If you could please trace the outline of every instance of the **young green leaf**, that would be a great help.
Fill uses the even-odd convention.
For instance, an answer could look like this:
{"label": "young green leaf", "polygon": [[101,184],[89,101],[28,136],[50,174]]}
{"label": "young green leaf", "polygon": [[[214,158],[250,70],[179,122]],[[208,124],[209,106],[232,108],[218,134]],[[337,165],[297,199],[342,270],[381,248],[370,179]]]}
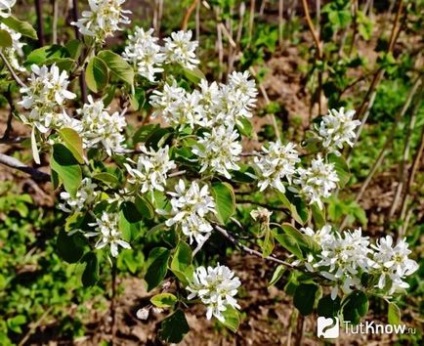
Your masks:
{"label": "young green leaf", "polygon": [[286,269],[287,268],[283,265],[278,265],[275,270],[269,283],[268,282],[268,287],[275,285],[281,278],[284,273]]}
{"label": "young green leaf", "polygon": [[75,158],[78,162],[78,163],[83,164],[84,162],[84,155],[82,139],[76,131],[70,128],[64,128],[58,131],[58,132],[60,136],[63,140],[65,145],[71,152]]}
{"label": "young green leaf", "polygon": [[153,305],[160,308],[166,308],[173,307],[176,303],[178,300],[176,296],[170,293],[161,293],[152,297],[150,300]]}
{"label": "young green leaf", "polygon": [[11,29],[25,36],[35,40],[37,39],[37,33],[35,29],[28,22],[22,21],[13,16],[10,16],[6,18],[2,18],[2,23],[9,27]]}
{"label": "young green leaf", "polygon": [[95,253],[93,252],[87,252],[83,257],[80,262],[82,263],[86,263],[86,265],[81,278],[82,282],[85,287],[93,286],[98,281],[99,275],[99,266],[98,259]]}
{"label": "young green leaf", "polygon": [[53,152],[51,158],[51,169],[55,171],[58,175],[59,179],[63,184],[67,192],[71,194],[71,196],[75,196],[81,183],[82,179],[82,173],[81,168],[70,150],[62,144],[53,144]]}
{"label": "young green leaf", "polygon": [[106,63],[101,59],[97,57],[92,57],[89,62],[86,68],[85,73],[85,78],[88,88],[93,92],[97,93],[103,90],[107,85],[109,77],[109,72]]}
{"label": "young green leaf", "polygon": [[192,279],[194,271],[192,264],[192,251],[190,246],[186,242],[181,241],[178,245],[172,259],[171,266],[170,265],[171,270],[174,274],[184,285],[188,285],[188,284]]}
{"label": "young green leaf", "polygon": [[12,38],[8,31],[0,29],[0,47],[2,48],[6,48],[11,47],[13,43]]}
{"label": "young green leaf", "polygon": [[161,247],[157,247],[152,250],[149,254],[147,271],[145,277],[145,279],[148,285],[148,291],[150,291],[154,288],[158,286],[162,281],[164,279],[167,272],[168,262],[170,256],[170,252],[168,249]]}
{"label": "young green leaf", "polygon": [[345,298],[342,303],[342,312],[344,321],[348,321],[352,324],[358,324],[362,318],[367,314],[369,305],[367,296],[364,292],[356,290],[354,291]]}
{"label": "young green leaf", "polygon": [[233,189],[231,185],[227,183],[223,183],[219,182],[212,185],[212,194],[214,198],[216,206],[218,220],[223,224],[226,224],[231,216],[235,213],[236,206],[235,199],[235,195]]}
{"label": "young green leaf", "polygon": [[112,73],[113,76],[119,80],[121,80],[129,84],[129,85],[133,85],[134,81],[134,71],[132,67],[119,55],[109,50],[104,50],[99,53],[98,56],[107,66]]}
{"label": "young green leaf", "polygon": [[161,327],[159,331],[159,336],[164,342],[178,344],[184,339],[184,335],[188,333],[190,329],[185,316],[182,310],[178,309],[171,315],[164,319],[161,323]]}
{"label": "young green leaf", "polygon": [[301,283],[296,289],[294,296],[294,306],[298,309],[300,313],[304,316],[308,315],[312,313],[316,298],[317,293],[319,287],[314,284],[307,284]]}
{"label": "young green leaf", "polygon": [[84,236],[80,233],[75,233],[71,236],[63,230],[61,230],[57,238],[57,249],[59,256],[63,258],[66,262],[71,263],[75,263],[79,261],[83,255],[84,251],[84,246],[85,240]]}
{"label": "young green leaf", "polygon": [[235,309],[231,307],[227,307],[227,309],[226,310],[222,312],[223,318],[224,316],[224,321],[220,322],[222,324],[233,332],[236,333],[240,324],[240,316],[239,312]]}

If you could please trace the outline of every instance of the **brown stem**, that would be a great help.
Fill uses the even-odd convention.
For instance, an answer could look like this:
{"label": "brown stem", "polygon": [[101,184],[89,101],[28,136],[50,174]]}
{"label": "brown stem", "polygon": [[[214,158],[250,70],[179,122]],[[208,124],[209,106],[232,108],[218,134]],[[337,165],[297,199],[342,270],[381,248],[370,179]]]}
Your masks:
{"label": "brown stem", "polygon": [[16,110],[14,104],[11,91],[9,86],[8,90],[4,93],[4,95],[8,102],[10,107],[9,115],[7,120],[6,129],[1,140],[5,141],[9,140],[10,136],[10,134],[13,130],[12,125],[13,116]]}
{"label": "brown stem", "polygon": [[116,309],[115,304],[116,306],[117,276],[117,264],[115,259],[113,259],[112,270],[112,291],[110,309],[111,321],[111,325],[112,343],[114,342],[116,335]]}
{"label": "brown stem", "polygon": [[[80,76],[79,77],[79,81],[81,93],[82,102],[85,103],[87,102],[87,87],[85,81],[84,70],[84,66],[80,66],[82,67],[82,72]],[[77,22],[79,17],[78,8],[78,0],[72,0],[72,12],[73,22]],[[82,41],[82,36],[80,32],[79,31],[78,27],[74,26],[74,30],[76,38],[80,41]],[[79,62],[83,64],[83,61],[80,56]]]}
{"label": "brown stem", "polygon": [[193,0],[192,4],[190,6],[187,10],[185,14],[181,25],[181,29],[183,30],[187,30],[189,20],[193,12],[196,8],[200,0]]}
{"label": "brown stem", "polygon": [[43,19],[42,4],[42,0],[35,0],[35,4],[37,20],[37,29],[38,43],[39,47],[43,47],[45,42],[44,37],[44,29],[43,25],[44,23]]}

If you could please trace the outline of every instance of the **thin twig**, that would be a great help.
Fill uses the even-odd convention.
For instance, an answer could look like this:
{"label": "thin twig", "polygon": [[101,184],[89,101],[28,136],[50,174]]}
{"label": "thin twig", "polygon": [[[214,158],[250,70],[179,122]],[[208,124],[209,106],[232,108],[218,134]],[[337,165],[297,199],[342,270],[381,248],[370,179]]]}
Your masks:
{"label": "thin twig", "polygon": [[9,140],[10,136],[10,134],[13,130],[12,125],[13,116],[15,112],[15,107],[12,96],[11,90],[11,86],[9,86],[7,91],[3,94],[7,100],[9,104],[10,109],[7,121],[6,128],[6,129],[1,140],[5,141]]}
{"label": "thin twig", "polygon": [[15,169],[19,170],[28,174],[32,177],[34,181],[41,182],[45,182],[50,181],[50,175],[35,168],[26,165],[17,159],[4,154],[0,153],[0,164],[2,164]]}
{"label": "thin twig", "polygon": [[7,59],[4,55],[2,51],[0,49],[0,56],[8,70],[13,78],[19,85],[20,86],[24,88],[26,87],[25,83],[23,82],[15,72]]}
{"label": "thin twig", "polygon": [[52,34],[52,42],[53,44],[57,44],[57,29],[58,19],[59,5],[58,0],[52,0],[53,12]]}
{"label": "thin twig", "polygon": [[250,248],[243,244],[242,244],[237,240],[226,230],[220,226],[219,225],[215,225],[215,229],[220,233],[232,243],[243,250],[244,251],[251,255],[252,255],[271,261],[278,263],[290,268],[296,268],[296,267],[289,263],[272,256],[263,257],[263,255],[258,251]]}

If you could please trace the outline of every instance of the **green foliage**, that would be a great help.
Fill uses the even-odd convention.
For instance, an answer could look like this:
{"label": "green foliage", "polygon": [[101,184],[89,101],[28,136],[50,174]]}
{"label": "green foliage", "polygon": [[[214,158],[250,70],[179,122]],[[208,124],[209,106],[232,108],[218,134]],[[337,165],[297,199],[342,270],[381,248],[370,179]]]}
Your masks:
{"label": "green foliage", "polygon": [[342,300],[341,304],[343,317],[344,321],[348,321],[352,324],[358,324],[361,318],[367,314],[369,305],[368,299],[365,293],[361,291],[354,291]]}
{"label": "green foliage", "polygon": [[294,305],[304,317],[305,316],[311,314],[313,310],[316,299],[316,296],[319,290],[318,286],[314,284],[303,284],[303,283],[296,287],[293,301]]}
{"label": "green foliage", "polygon": [[177,343],[181,342],[184,336],[189,330],[189,326],[183,311],[178,309],[171,315],[166,318],[166,319],[162,321],[161,326],[159,333],[160,338],[165,342],[170,343]]}

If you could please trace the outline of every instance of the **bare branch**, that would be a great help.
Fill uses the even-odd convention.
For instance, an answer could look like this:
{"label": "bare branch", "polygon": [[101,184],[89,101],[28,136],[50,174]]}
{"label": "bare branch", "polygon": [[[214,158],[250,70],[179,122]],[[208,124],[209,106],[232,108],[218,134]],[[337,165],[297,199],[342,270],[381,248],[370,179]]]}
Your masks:
{"label": "bare branch", "polygon": [[0,154],[0,164],[6,165],[7,166],[21,171],[26,173],[30,175],[34,181],[39,182],[46,182],[50,181],[50,175],[35,168],[26,165],[17,159],[6,155],[1,153]]}

